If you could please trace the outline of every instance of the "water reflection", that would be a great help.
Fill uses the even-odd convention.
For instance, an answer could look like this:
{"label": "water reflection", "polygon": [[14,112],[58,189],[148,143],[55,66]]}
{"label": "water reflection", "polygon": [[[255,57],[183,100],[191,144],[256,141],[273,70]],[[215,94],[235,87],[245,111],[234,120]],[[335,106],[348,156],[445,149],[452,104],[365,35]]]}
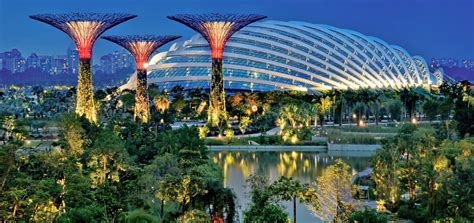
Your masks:
{"label": "water reflection", "polygon": [[[350,165],[352,174],[356,173],[367,168],[370,157],[366,156],[352,156],[361,154],[349,154],[345,153],[334,155],[325,153],[311,152],[298,152],[294,151],[290,152],[246,152],[230,151],[228,152],[216,152],[210,153],[211,158],[222,167],[224,172],[224,185],[233,189],[237,196],[242,209],[245,209],[249,201],[248,192],[245,187],[245,181],[251,174],[265,176],[271,182],[277,179],[281,176],[291,177],[305,183],[309,183],[315,180],[321,173],[324,168],[333,163],[336,159],[340,158]],[[303,222],[313,222],[317,221],[303,205],[298,205],[298,218]]]}

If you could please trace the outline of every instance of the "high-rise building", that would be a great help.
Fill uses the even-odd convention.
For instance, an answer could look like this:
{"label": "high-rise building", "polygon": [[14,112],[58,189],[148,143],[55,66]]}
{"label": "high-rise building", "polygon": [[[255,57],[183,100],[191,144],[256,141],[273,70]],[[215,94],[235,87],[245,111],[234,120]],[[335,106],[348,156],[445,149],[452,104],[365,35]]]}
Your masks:
{"label": "high-rise building", "polygon": [[52,56],[38,56],[39,66],[39,67],[42,72],[50,73],[53,71],[51,70],[52,64]]}
{"label": "high-rise building", "polygon": [[8,70],[13,73],[19,72],[23,72],[24,71],[26,67],[26,63],[20,52],[16,49],[12,49],[11,51],[4,52],[1,57],[2,61],[2,65],[4,69]]}
{"label": "high-rise building", "polygon": [[52,62],[52,74],[58,74],[67,73],[68,69],[68,57],[65,55],[56,55],[58,56],[54,56]]}
{"label": "high-rise building", "polygon": [[36,53],[32,53],[29,57],[28,55],[27,62],[27,68],[32,69],[36,69],[40,67],[39,64],[39,58]]}
{"label": "high-rise building", "polygon": [[78,50],[74,47],[69,47],[67,51],[67,59],[68,73],[77,74],[78,74],[78,66],[79,62],[78,57]]}

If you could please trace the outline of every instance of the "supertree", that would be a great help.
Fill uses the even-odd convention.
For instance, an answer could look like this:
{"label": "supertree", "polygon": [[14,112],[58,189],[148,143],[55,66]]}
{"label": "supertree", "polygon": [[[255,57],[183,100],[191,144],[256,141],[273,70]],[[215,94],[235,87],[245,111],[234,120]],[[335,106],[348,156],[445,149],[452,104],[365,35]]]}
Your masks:
{"label": "supertree", "polygon": [[91,52],[94,44],[97,39],[102,33],[116,25],[136,17],[136,15],[125,14],[121,13],[106,14],[100,13],[66,13],[62,14],[41,14],[29,16],[31,18],[43,22],[55,27],[64,32],[75,42],[79,55],[79,69],[76,104],[76,113],[82,116],[83,114],[90,122],[96,122],[97,118],[93,95],[91,60]]}
{"label": "supertree", "polygon": [[262,19],[266,18],[266,16],[249,14],[248,15],[230,14],[220,15],[222,14],[202,14],[198,15],[180,14],[173,16],[168,16],[168,18],[181,23],[191,28],[201,34],[206,39],[210,46],[212,61],[212,70],[210,88],[210,94],[208,116],[208,124],[214,127],[218,127],[226,121],[227,117],[225,103],[225,96],[223,78],[223,70],[222,63],[223,51],[226,43],[234,33],[247,25]]}
{"label": "supertree", "polygon": [[144,123],[148,122],[150,114],[149,107],[149,102],[147,84],[147,76],[146,63],[150,55],[159,47],[169,42],[180,38],[180,36],[174,36],[166,35],[168,36],[146,35],[131,35],[129,36],[106,36],[102,38],[118,44],[128,50],[135,58],[136,64],[137,82],[135,98],[134,115],[135,120],[138,120]]}

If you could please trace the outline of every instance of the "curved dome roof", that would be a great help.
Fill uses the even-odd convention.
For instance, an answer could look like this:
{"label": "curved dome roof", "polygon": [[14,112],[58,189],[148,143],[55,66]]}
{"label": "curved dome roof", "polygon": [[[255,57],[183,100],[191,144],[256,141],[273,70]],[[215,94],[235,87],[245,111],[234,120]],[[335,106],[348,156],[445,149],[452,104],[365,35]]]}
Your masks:
{"label": "curved dome roof", "polygon": [[[355,31],[325,25],[302,22],[265,21],[251,24],[233,35],[226,45],[224,53],[224,80],[226,89],[249,90],[255,90],[259,91],[280,89],[319,90],[335,88],[339,89],[378,88],[402,88],[408,86],[435,85],[442,83],[443,73],[435,71],[436,75],[431,74],[424,59],[418,56],[412,56],[401,47],[388,44],[382,40],[375,37],[366,36]],[[189,40],[175,44],[167,51],[156,55],[150,60],[148,83],[154,83],[165,88],[170,88],[176,85],[180,85],[186,88],[199,87],[209,88],[211,61],[208,43],[198,34]],[[133,76],[127,85],[134,86]]]}

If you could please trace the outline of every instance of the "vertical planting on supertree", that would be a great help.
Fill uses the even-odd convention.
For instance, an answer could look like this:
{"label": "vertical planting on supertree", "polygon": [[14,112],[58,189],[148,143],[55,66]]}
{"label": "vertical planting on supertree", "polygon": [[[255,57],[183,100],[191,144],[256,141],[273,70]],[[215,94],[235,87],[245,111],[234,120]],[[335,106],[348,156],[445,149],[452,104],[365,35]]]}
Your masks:
{"label": "vertical planting on supertree", "polygon": [[223,63],[222,65],[223,52],[226,42],[230,39],[233,34],[247,25],[262,19],[266,18],[266,16],[249,14],[248,15],[230,14],[223,15],[219,14],[203,14],[199,15],[179,14],[181,15],[168,16],[168,18],[181,23],[193,29],[201,34],[206,39],[210,46],[211,51],[212,63],[210,89],[210,95],[208,113],[208,124],[213,127],[221,127],[226,123],[227,117],[225,103],[225,97],[223,77]]}
{"label": "vertical planting on supertree", "polygon": [[169,42],[180,38],[180,36],[169,36],[146,35],[131,35],[129,36],[106,36],[102,38],[118,44],[126,49],[134,56],[136,63],[137,82],[135,98],[134,115],[134,119],[143,123],[147,123],[150,117],[149,102],[147,83],[147,76],[146,63],[150,55],[159,47]]}
{"label": "vertical planting on supertree", "polygon": [[31,18],[46,23],[59,29],[64,32],[75,42],[79,55],[79,70],[76,101],[76,113],[82,116],[83,114],[90,122],[96,122],[97,118],[95,105],[93,95],[91,60],[92,50],[94,43],[101,34],[112,27],[135,17],[137,16],[134,15],[119,13],[108,14],[98,13],[66,13],[62,14],[41,14],[29,16]]}

